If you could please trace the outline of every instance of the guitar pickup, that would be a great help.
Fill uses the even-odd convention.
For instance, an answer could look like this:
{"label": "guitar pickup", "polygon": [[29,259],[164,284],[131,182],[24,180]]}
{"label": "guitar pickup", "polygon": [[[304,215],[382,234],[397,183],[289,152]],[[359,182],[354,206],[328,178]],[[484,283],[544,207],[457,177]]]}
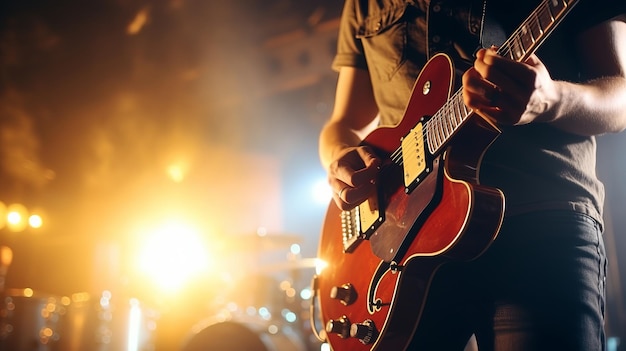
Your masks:
{"label": "guitar pickup", "polygon": [[406,136],[402,138],[401,144],[402,152],[403,176],[404,180],[405,190],[408,194],[421,181],[420,177],[425,171],[429,172],[426,159],[425,140],[422,123],[418,123]]}
{"label": "guitar pickup", "polygon": [[342,211],[341,217],[342,227],[342,232],[344,252],[350,252],[354,250],[362,240],[367,240],[371,236],[384,220],[383,212],[380,208],[376,197],[372,197],[359,205],[350,211]]}

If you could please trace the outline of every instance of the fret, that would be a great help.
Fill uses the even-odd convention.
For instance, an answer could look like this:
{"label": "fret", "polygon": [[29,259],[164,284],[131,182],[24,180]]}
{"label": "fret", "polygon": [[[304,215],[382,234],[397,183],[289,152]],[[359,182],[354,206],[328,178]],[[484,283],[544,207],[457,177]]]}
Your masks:
{"label": "fret", "polygon": [[462,96],[463,95],[459,94],[459,98],[457,98],[457,102],[459,106],[462,110],[461,114],[459,116],[459,125],[468,117],[469,113],[467,107],[463,101]]}
{"label": "fret", "polygon": [[437,125],[436,123],[437,129],[437,136],[438,134],[437,143],[438,144],[437,147],[438,147],[444,143],[446,139],[443,130],[443,128],[442,117],[440,113],[437,117]]}
{"label": "fret", "polygon": [[[455,99],[457,110],[460,112],[455,116],[457,117],[455,120],[457,128],[463,121],[467,115],[467,113],[465,113],[465,105],[462,100],[457,98],[456,101]],[[460,94],[456,96],[462,96]]]}
{"label": "fret", "polygon": [[539,23],[543,31],[545,32],[545,30],[549,28],[552,24],[553,23],[553,19],[549,11],[545,8],[543,8],[541,12],[540,10],[539,17]]}
{"label": "fret", "polygon": [[530,31],[532,35],[535,42],[542,36],[543,32],[543,30],[535,13],[529,18],[530,24],[529,22]]}
{"label": "fret", "polygon": [[444,118],[443,122],[445,130],[445,138],[448,139],[454,130],[450,124],[450,115],[446,115],[448,116],[448,118]]}
{"label": "fret", "polygon": [[450,123],[451,121],[453,131],[455,131],[458,126],[457,121],[459,114],[459,107],[457,103],[457,100],[453,99],[454,100],[450,100],[451,108]]}
{"label": "fret", "polygon": [[444,120],[445,114],[445,106],[447,105],[443,105],[441,110],[438,112],[440,112],[437,116],[437,122],[438,130],[440,138],[438,146],[444,143],[445,143],[446,139],[445,124],[445,118]]}
{"label": "fret", "polygon": [[525,53],[524,49],[523,49],[518,37],[516,36],[515,36],[511,38],[512,42],[512,51],[513,59],[517,61],[520,61],[523,57]]}
{"label": "fret", "polygon": [[520,29],[521,31],[520,39],[521,37],[521,43],[525,51],[532,47],[535,41],[535,39],[532,34],[526,23],[523,23]]}
{"label": "fret", "polygon": [[551,13],[553,18],[554,18],[558,17],[567,6],[564,1],[560,0],[551,0],[547,2],[549,3],[549,9]]}
{"label": "fret", "polygon": [[[513,33],[509,39],[502,44],[498,50],[498,54],[518,62],[528,57],[542,42],[566,13],[576,4],[578,0],[542,0],[541,3]],[[434,155],[464,123],[473,111],[464,104],[462,90],[458,90],[436,114],[432,116],[426,125],[424,136],[430,152]]]}
{"label": "fret", "polygon": [[448,114],[446,119],[446,123],[448,127],[448,139],[454,132],[455,128],[453,124],[454,118],[454,108],[453,101],[448,102],[448,108],[449,114]]}
{"label": "fret", "polygon": [[453,118],[454,124],[454,129],[456,130],[461,123],[463,119],[462,114],[461,107],[458,99],[455,99],[454,101],[455,109],[454,120]]}
{"label": "fret", "polygon": [[441,127],[442,137],[443,142],[445,142],[449,136],[448,130],[447,119],[447,114],[448,116],[446,109],[447,109],[447,105],[445,105],[444,108],[444,114],[442,114],[440,119],[441,123]]}
{"label": "fret", "polygon": [[447,137],[445,127],[445,120],[444,115],[438,115],[440,136],[441,137],[440,142],[438,146],[439,147],[445,143],[447,139]]}
{"label": "fret", "polygon": [[436,136],[436,132],[435,128],[431,128],[431,138],[429,143],[432,149],[432,150],[436,150],[438,148],[437,145]]}
{"label": "fret", "polygon": [[441,137],[440,132],[438,115],[436,115],[432,120],[432,127],[434,135],[434,139],[433,141],[437,149],[441,142]]}
{"label": "fret", "polygon": [[513,55],[513,51],[511,50],[510,45],[504,45],[502,49],[501,55],[508,58],[512,60],[515,60],[515,56]]}
{"label": "fret", "polygon": [[467,106],[463,101],[463,99],[461,99],[461,107],[463,107],[463,119],[460,120],[463,121],[468,117],[470,113],[470,109]]}
{"label": "fret", "polygon": [[434,132],[431,124],[429,122],[427,129],[428,140],[427,141],[429,146],[429,150],[432,154],[437,149],[434,144],[435,140],[434,142],[435,137],[434,136]]}

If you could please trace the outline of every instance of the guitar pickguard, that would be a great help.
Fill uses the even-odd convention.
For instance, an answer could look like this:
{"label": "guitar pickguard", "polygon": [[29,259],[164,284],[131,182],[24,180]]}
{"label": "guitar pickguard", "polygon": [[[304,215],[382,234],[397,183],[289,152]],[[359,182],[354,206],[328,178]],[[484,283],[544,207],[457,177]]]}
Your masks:
{"label": "guitar pickguard", "polygon": [[436,157],[429,168],[430,173],[421,179],[417,187],[408,193],[405,188],[400,188],[385,198],[384,202],[390,205],[385,209],[386,216],[384,221],[369,238],[373,253],[386,262],[390,262],[403,254],[402,249],[403,243],[410,242],[409,237],[416,234],[412,228],[430,214],[429,210],[439,203],[441,195],[441,186],[440,157]]}

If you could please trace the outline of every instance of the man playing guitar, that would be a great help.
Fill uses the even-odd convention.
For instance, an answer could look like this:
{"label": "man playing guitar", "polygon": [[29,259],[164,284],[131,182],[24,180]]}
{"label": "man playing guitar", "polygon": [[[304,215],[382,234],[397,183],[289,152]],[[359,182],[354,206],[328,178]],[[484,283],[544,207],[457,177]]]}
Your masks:
{"label": "man playing guitar", "polygon": [[[475,173],[475,185],[501,191],[503,204],[494,219],[493,243],[473,260],[446,262],[426,281],[428,293],[415,328],[409,328],[406,350],[462,350],[470,336],[475,335],[480,350],[605,350],[604,317],[606,260],[602,238],[604,187],[595,175],[596,135],[620,132],[626,128],[626,2],[622,0],[580,0],[547,38],[541,36],[556,23],[543,24],[544,16],[522,22],[540,6],[573,7],[573,1],[503,0],[411,0],[346,0],[341,20],[337,53],[332,66],[339,72],[334,110],[320,133],[319,153],[334,194],[334,205],[340,211],[350,211],[371,200],[396,173],[384,172],[394,157],[376,147],[387,142],[403,150],[404,166],[408,161],[404,143],[391,131],[381,130],[371,144],[360,136],[376,119],[382,128],[397,128],[407,116],[407,103],[413,95],[428,95],[438,74],[422,71],[429,60],[443,51],[452,59],[458,78],[452,85],[460,89],[459,101],[452,110],[462,112],[458,124],[443,124],[440,132],[423,135],[432,161],[427,169],[439,167],[438,179],[457,185],[451,174]],[[475,146],[474,138],[454,139],[466,113],[497,130],[500,135],[466,165],[454,158]],[[388,271],[402,255],[393,256],[398,248],[411,251],[408,241],[420,239],[413,226],[397,245],[387,244],[384,230],[375,230],[370,239],[375,250],[374,237],[392,254],[372,254],[373,259],[387,262]],[[459,211],[447,207],[454,194],[444,188],[442,194],[419,209],[433,216],[453,216]],[[332,320],[326,331],[334,351],[348,350],[349,330],[335,327],[340,316],[327,316]],[[364,350],[377,350],[376,333],[360,340]],[[357,263],[352,267],[334,267],[331,260],[329,269],[350,269],[354,276],[362,272]],[[387,214],[383,221],[391,221],[402,206],[388,205],[396,212]],[[373,292],[354,294],[355,306]],[[519,36],[504,52],[502,39]],[[409,133],[423,119],[417,118],[404,132]],[[415,81],[421,76],[432,76],[417,87]],[[526,49],[538,45],[537,41],[546,39],[534,53]],[[424,129],[433,112],[424,112]],[[385,204],[373,202],[370,209],[385,208]],[[321,304],[322,314],[335,307]],[[419,189],[406,184],[406,194]],[[424,98],[414,105],[425,105],[431,100]],[[474,207],[479,198],[467,201]],[[428,225],[429,218],[417,221]],[[434,153],[441,144],[444,151]],[[349,248],[340,254],[350,255]],[[378,324],[377,333],[385,330]],[[397,305],[392,312],[403,309]]]}

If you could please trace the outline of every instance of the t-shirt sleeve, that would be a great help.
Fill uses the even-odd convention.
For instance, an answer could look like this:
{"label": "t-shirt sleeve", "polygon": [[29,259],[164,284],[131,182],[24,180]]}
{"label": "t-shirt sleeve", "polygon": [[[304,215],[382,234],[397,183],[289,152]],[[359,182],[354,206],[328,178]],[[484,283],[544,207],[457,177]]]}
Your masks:
{"label": "t-shirt sleeve", "polygon": [[367,69],[367,65],[364,54],[361,42],[356,36],[358,28],[357,9],[356,10],[355,0],[346,0],[344,6],[342,13],[337,41],[337,51],[332,63],[332,69],[337,71],[342,67],[353,67]]}

